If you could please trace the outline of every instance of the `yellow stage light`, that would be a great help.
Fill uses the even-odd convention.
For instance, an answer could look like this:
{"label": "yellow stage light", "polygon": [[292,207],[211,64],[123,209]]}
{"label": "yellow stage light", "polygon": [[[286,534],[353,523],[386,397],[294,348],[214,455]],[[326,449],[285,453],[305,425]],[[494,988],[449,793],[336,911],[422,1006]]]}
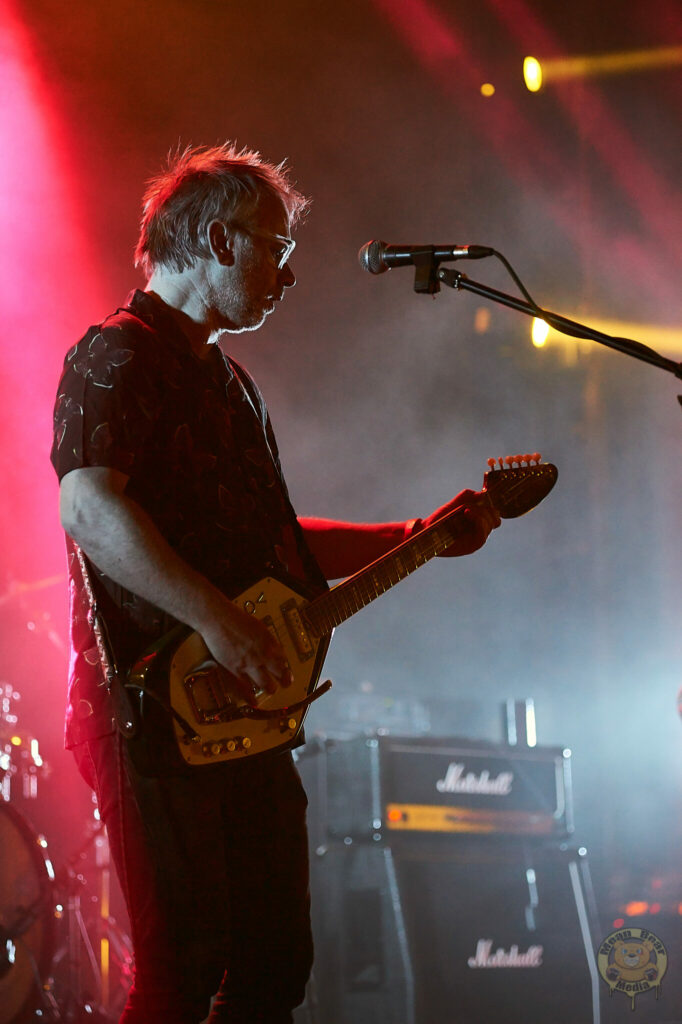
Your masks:
{"label": "yellow stage light", "polygon": [[101,999],[103,1007],[108,1007],[110,996],[110,947],[109,940],[105,937],[100,938],[100,961],[101,983]]}
{"label": "yellow stage light", "polygon": [[549,331],[549,326],[544,320],[537,318],[533,318],[531,333],[532,342],[535,347],[540,348],[545,345]]}
{"label": "yellow stage light", "polygon": [[543,77],[541,64],[535,57],[525,57],[523,64],[523,71],[524,81],[529,91],[536,92],[541,88]]}
{"label": "yellow stage light", "polygon": [[598,55],[555,58],[541,61],[537,58],[529,56],[524,59],[523,66],[524,81],[529,91],[536,92],[547,82],[570,78],[579,78],[597,75],[622,74],[682,64],[682,45],[673,47],[663,47]]}
{"label": "yellow stage light", "polygon": [[[587,314],[577,316],[565,313],[571,319],[582,322],[599,332],[615,337],[623,337],[638,341],[650,347],[660,354],[669,358],[678,359],[682,356],[682,327],[669,327],[643,323],[635,323],[596,319]],[[559,332],[537,318],[532,318],[531,339],[534,346],[539,348],[544,346],[559,345],[572,350],[587,353],[599,347],[599,343],[584,339],[577,339]]]}
{"label": "yellow stage light", "polygon": [[495,92],[495,88],[493,84],[489,83],[485,83],[481,85],[480,90],[481,94],[485,97],[489,97],[493,96]]}

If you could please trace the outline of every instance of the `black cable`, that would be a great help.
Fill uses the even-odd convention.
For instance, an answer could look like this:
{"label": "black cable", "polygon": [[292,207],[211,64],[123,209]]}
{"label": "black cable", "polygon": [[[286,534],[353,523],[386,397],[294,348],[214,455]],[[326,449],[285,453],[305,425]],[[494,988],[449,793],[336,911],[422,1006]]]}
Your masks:
{"label": "black cable", "polygon": [[501,261],[529,304],[535,309],[540,317],[543,315],[543,311],[534,300],[515,271],[510,263],[502,253],[492,248],[492,254]]}

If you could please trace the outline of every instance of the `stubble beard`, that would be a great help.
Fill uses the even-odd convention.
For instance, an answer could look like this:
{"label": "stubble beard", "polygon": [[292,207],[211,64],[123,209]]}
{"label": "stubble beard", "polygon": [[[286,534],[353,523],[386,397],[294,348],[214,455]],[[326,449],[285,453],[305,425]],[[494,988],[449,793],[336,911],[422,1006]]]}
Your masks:
{"label": "stubble beard", "polygon": [[226,283],[222,286],[212,285],[207,294],[208,305],[212,312],[218,328],[233,333],[239,333],[258,330],[263,324],[270,310],[269,305],[259,296],[250,294],[246,286],[239,287],[232,283]]}

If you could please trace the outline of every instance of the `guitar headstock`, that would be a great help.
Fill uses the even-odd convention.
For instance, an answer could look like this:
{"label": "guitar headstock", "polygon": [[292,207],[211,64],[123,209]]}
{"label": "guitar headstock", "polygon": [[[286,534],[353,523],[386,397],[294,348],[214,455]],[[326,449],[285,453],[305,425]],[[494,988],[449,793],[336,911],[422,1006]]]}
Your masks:
{"label": "guitar headstock", "polygon": [[552,489],[557,479],[558,473],[556,466],[549,463],[542,463],[540,453],[509,456],[497,459],[491,458],[487,460],[489,468],[484,477],[484,488],[501,518],[513,518],[521,516],[532,509],[542,501]]}

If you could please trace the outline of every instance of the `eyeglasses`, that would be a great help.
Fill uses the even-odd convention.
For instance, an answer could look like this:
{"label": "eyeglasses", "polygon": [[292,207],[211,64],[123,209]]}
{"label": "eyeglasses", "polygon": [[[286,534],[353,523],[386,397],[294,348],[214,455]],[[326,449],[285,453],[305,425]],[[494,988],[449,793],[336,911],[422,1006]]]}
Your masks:
{"label": "eyeglasses", "polygon": [[289,260],[296,246],[296,241],[289,237],[273,233],[257,231],[242,225],[235,225],[242,231],[252,237],[264,239],[272,243],[270,247],[271,253],[278,270],[282,270]]}

